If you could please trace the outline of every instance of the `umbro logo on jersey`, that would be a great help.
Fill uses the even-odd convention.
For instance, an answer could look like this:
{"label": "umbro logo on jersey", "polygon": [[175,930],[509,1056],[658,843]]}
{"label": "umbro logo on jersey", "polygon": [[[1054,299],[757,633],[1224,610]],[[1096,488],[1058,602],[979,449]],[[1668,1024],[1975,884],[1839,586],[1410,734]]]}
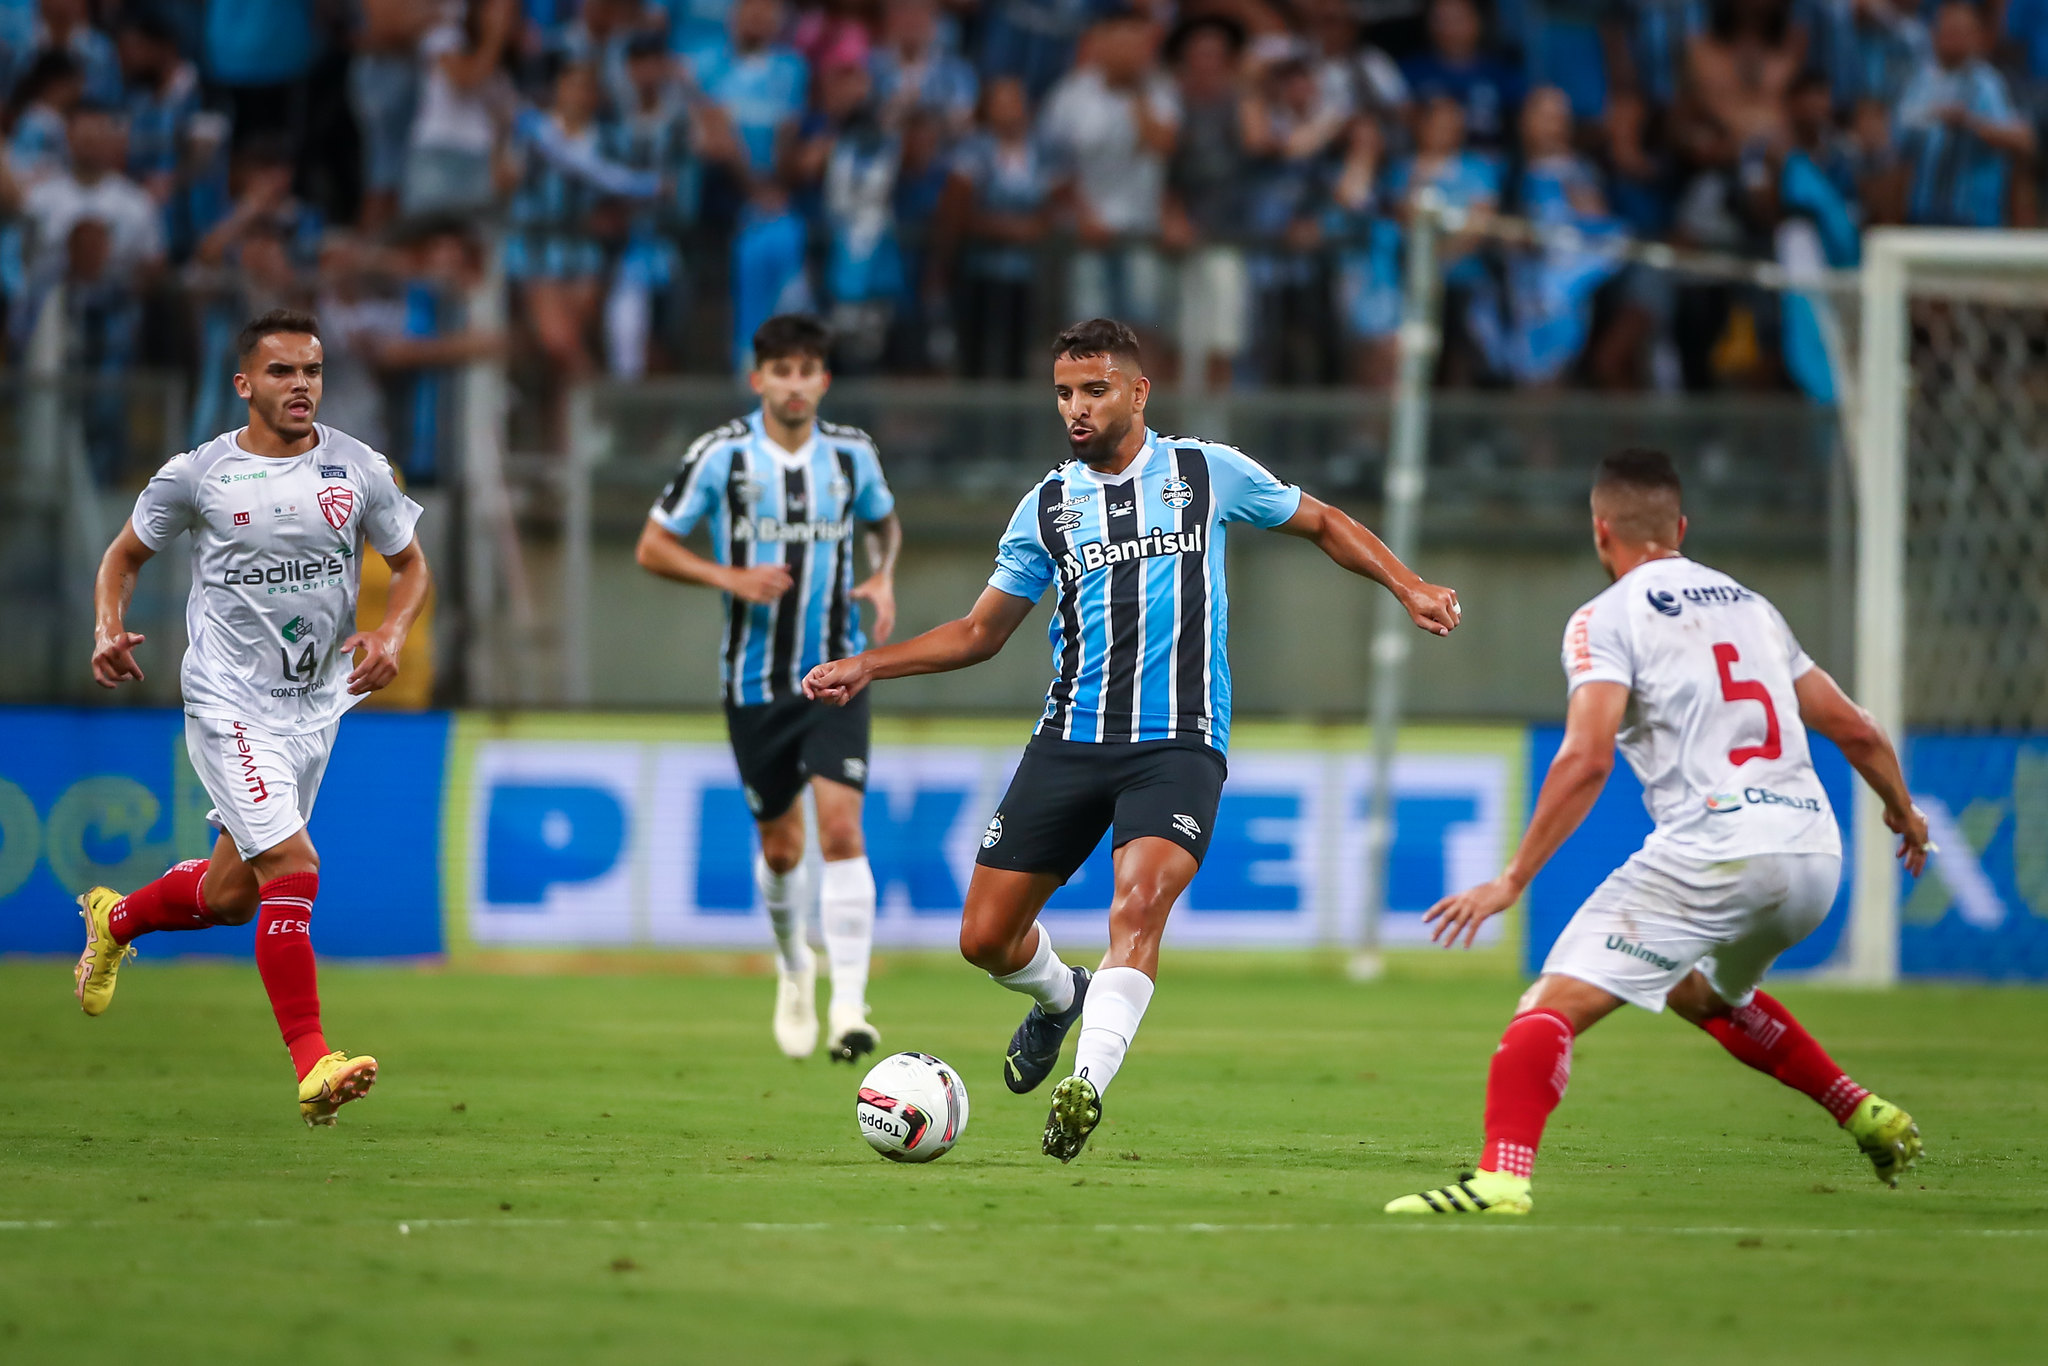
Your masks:
{"label": "umbro logo on jersey", "polygon": [[318,495],[318,502],[324,517],[333,529],[339,530],[345,525],[353,511],[355,496],[353,490],[345,486],[334,485],[322,488]]}
{"label": "umbro logo on jersey", "polygon": [[347,470],[345,466],[320,465],[319,470],[319,478],[324,479],[332,479],[339,480],[347,478]]}
{"label": "umbro logo on jersey", "polygon": [[1675,595],[1666,590],[1650,589],[1646,595],[1648,603],[1661,614],[1671,617],[1677,617],[1682,613],[1682,607]]}
{"label": "umbro logo on jersey", "polygon": [[1053,524],[1053,531],[1063,533],[1069,531],[1080,525],[1083,519],[1083,513],[1077,508],[1067,508],[1056,514]]}
{"label": "umbro logo on jersey", "polygon": [[1190,815],[1176,813],[1171,818],[1171,823],[1184,837],[1190,840],[1196,840],[1200,838],[1201,828],[1198,822]]}
{"label": "umbro logo on jersey", "polygon": [[1167,506],[1176,510],[1188,507],[1193,499],[1192,487],[1186,480],[1175,478],[1166,482],[1161,491],[1162,502]]}

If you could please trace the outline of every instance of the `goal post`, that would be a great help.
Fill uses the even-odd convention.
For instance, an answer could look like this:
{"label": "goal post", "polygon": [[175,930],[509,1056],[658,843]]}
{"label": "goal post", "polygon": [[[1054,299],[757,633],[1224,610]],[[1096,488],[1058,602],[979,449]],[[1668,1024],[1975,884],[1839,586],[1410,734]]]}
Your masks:
{"label": "goal post", "polygon": [[[2002,651],[1984,637],[2038,632],[2044,602],[2021,561],[2048,553],[2048,538],[2038,524],[1987,524],[1987,517],[2028,518],[2025,506],[2005,500],[1994,486],[2004,473],[2040,464],[2048,400],[2038,390],[2048,366],[2048,232],[1883,228],[1866,233],[1859,293],[1859,411],[1853,414],[1857,512],[1855,693],[1904,753],[1909,723],[1973,729],[2016,729],[2048,723],[2048,660],[2039,641]],[[1878,797],[1860,782],[1854,791],[1854,902],[1836,980],[1888,986],[1899,974],[1899,873]],[[1915,668],[1948,677],[1946,705],[1916,705]]]}

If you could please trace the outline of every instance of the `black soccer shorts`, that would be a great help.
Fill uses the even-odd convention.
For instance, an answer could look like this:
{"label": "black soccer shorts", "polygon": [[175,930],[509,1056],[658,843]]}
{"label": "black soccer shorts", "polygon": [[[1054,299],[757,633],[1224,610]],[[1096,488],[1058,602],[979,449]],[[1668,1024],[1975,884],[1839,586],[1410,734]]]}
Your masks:
{"label": "black soccer shorts", "polygon": [[1188,850],[1200,864],[1208,846],[1227,769],[1223,755],[1198,741],[1082,742],[1038,735],[1030,742],[996,813],[986,830],[976,862],[993,868],[1056,875],[1066,883],[1094,849],[1106,830],[1114,829],[1113,850],[1136,838],[1152,836],[1168,839]]}
{"label": "black soccer shorts", "polygon": [[810,778],[819,777],[865,791],[870,745],[870,709],[865,691],[842,707],[798,697],[780,699],[764,704],[726,707],[729,737],[749,806],[758,821],[772,820],[788,812]]}

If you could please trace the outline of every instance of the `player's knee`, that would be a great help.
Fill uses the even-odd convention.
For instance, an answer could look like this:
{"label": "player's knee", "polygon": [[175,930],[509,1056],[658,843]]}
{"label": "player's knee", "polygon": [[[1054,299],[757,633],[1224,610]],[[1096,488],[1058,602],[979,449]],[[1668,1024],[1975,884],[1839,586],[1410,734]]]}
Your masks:
{"label": "player's knee", "polygon": [[819,830],[820,855],[826,862],[836,862],[862,857],[865,852],[862,830],[857,820],[846,819],[821,823]]}
{"label": "player's knee", "polygon": [[963,918],[959,939],[960,951],[964,959],[976,967],[993,974],[1000,974],[1012,970],[1016,936],[1005,933],[998,927],[978,924],[970,919]]}

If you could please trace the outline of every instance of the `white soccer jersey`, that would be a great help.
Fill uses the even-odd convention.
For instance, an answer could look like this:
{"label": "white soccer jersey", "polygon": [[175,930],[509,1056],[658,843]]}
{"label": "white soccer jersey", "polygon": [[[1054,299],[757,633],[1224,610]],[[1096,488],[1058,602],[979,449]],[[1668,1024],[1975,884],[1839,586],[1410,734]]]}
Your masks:
{"label": "white soccer jersey", "polygon": [[385,457],[351,437],[321,424],[314,448],[288,460],[258,456],[241,447],[237,430],[166,462],[139,496],[131,524],[145,545],[159,552],[180,532],[191,532],[192,581],[187,610],[188,647],[180,675],[185,711],[194,717],[250,723],[282,735],[322,730],[358,701],[345,690],[352,663],[339,646],[353,632],[364,544],[386,555],[410,545],[421,508],[398,490]]}
{"label": "white soccer jersey", "polygon": [[1777,853],[1840,853],[1840,837],[1830,804],[1814,770],[1793,684],[1814,666],[1771,603],[1719,571],[1678,556],[1645,562],[1572,615],[1565,635],[1562,660],[1571,690],[1592,681],[1621,683],[1632,692],[1617,743],[1641,782],[1656,829],[1644,847],[1714,862]]}

